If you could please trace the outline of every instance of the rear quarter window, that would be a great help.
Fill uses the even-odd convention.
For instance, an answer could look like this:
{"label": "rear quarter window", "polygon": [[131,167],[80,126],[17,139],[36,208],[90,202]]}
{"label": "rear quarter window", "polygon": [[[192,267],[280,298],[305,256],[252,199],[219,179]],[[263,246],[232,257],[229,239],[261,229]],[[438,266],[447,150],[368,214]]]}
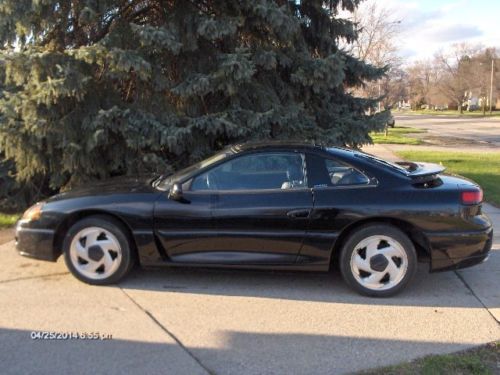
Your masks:
{"label": "rear quarter window", "polygon": [[315,155],[308,155],[308,167],[309,179],[311,182],[311,187],[327,186],[346,186],[365,185],[369,183],[370,179],[363,173],[351,165],[334,159]]}
{"label": "rear quarter window", "polygon": [[325,166],[328,172],[329,176],[332,186],[358,185],[367,184],[369,183],[369,178],[362,173],[360,171],[349,165],[341,163],[335,160],[329,159],[325,159]]}

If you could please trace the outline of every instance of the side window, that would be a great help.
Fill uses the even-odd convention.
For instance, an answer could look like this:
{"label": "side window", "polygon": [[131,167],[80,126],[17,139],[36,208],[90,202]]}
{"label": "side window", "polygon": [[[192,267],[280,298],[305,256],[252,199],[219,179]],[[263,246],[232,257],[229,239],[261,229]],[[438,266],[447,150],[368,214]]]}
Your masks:
{"label": "side window", "polygon": [[333,159],[328,159],[318,155],[310,154],[308,156],[308,175],[310,183],[312,187],[338,186],[361,185],[369,183],[369,178],[353,167],[349,165]]}
{"label": "side window", "polygon": [[339,162],[331,159],[325,159],[325,166],[327,170],[331,183],[331,185],[335,186],[352,185],[360,185],[369,183],[369,178],[359,171],[353,167]]}
{"label": "side window", "polygon": [[191,190],[248,190],[271,189],[290,189],[306,187],[307,185],[304,170],[304,154],[285,152],[263,152],[240,156],[226,162],[196,177],[191,184]]}

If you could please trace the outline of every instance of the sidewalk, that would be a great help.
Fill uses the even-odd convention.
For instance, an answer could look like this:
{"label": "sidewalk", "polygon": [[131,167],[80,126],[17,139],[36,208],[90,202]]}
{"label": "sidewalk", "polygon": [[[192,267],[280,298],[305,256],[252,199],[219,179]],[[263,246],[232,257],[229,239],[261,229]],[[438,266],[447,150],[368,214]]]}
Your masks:
{"label": "sidewalk", "polygon": [[500,323],[500,291],[498,287],[498,282],[500,279],[500,209],[484,202],[483,210],[489,217],[492,221],[494,230],[493,249],[489,258],[486,262],[480,265],[480,270],[473,267],[457,271],[457,273],[469,289],[478,299],[495,319]]}
{"label": "sidewalk", "polygon": [[362,151],[371,154],[388,161],[397,161],[402,159],[399,157],[392,151],[387,147],[389,145],[377,144],[374,144],[370,145],[366,145],[362,147]]}
{"label": "sidewalk", "polygon": [[6,229],[0,229],[0,245],[1,245],[8,242],[13,240],[14,238],[14,229],[12,228],[8,228]]}
{"label": "sidewalk", "polygon": [[[496,309],[494,296],[489,302],[477,290],[486,283],[469,275],[448,272],[428,274],[426,265],[420,263],[415,279],[404,293],[389,299],[376,299],[360,296],[345,286],[337,272],[327,274],[248,271],[244,272],[196,269],[135,270],[126,280],[115,286],[97,287],[81,283],[69,274],[61,258],[57,263],[41,262],[19,256],[12,242],[0,246],[3,266],[0,270],[0,304],[3,308],[0,318],[0,361],[4,374],[30,373],[35,367],[39,373],[65,373],[88,367],[89,361],[101,372],[121,375],[141,371],[150,374],[162,374],[167,369],[176,374],[233,374],[288,373],[343,374],[395,364],[432,354],[447,354],[500,339],[499,325],[485,303]],[[97,332],[104,335],[112,335],[112,340],[31,340],[31,332]],[[486,270],[497,269],[496,263],[489,262],[470,269],[478,274],[490,274]]]}

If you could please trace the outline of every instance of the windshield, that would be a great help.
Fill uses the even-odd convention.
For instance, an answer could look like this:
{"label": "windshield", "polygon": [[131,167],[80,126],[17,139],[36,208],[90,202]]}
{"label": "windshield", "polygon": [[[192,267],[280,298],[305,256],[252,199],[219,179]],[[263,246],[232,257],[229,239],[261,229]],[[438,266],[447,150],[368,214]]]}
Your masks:
{"label": "windshield", "polygon": [[232,152],[228,149],[226,149],[210,157],[190,166],[178,171],[173,174],[165,176],[161,176],[157,180],[153,181],[153,186],[161,190],[166,190],[168,186],[174,182],[182,180],[187,177],[193,174],[197,171],[204,168],[216,163],[221,160],[232,154]]}

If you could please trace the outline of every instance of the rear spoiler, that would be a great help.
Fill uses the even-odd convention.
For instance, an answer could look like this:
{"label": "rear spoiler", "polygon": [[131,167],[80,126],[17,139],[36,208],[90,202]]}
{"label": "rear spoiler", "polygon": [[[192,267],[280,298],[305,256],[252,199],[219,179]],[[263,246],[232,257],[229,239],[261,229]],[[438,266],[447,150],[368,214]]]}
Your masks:
{"label": "rear spoiler", "polygon": [[432,163],[414,162],[398,162],[397,164],[407,169],[407,176],[412,178],[416,182],[423,182],[435,179],[439,173],[442,173],[447,168],[442,165]]}

